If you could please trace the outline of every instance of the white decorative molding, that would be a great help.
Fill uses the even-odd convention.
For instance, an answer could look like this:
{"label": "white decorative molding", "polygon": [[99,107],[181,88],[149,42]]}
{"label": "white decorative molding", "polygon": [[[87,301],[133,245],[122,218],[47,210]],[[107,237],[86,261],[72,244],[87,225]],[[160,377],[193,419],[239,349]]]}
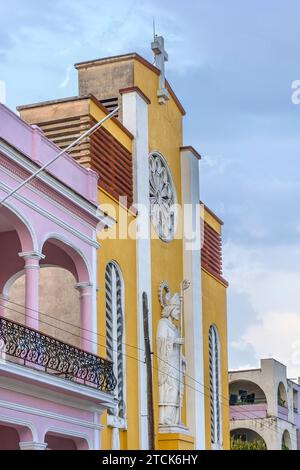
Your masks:
{"label": "white decorative molding", "polygon": [[[45,254],[44,256],[41,252],[33,251],[31,251],[27,252],[21,252],[17,255],[25,260],[33,259],[36,260],[41,260],[45,258]],[[34,264],[33,267],[36,267]],[[27,266],[25,267],[29,267],[31,266]]]}
{"label": "white decorative molding", "polygon": [[1,413],[0,414],[0,422],[3,423],[12,424],[26,428],[28,428],[30,431],[34,440],[38,440],[38,436],[37,429],[34,427],[32,422],[29,422],[23,419],[16,418],[13,416],[9,416],[9,417]]}
{"label": "white decorative molding", "polygon": [[20,450],[46,450],[48,444],[43,442],[31,441],[33,442],[20,442],[19,444]]}
{"label": "white decorative molding", "polygon": [[62,378],[56,377],[52,374],[48,374],[42,371],[31,368],[21,365],[6,361],[0,363],[0,370],[20,380],[29,379],[36,384],[40,386],[46,385],[50,387],[55,387],[58,392],[75,394],[76,395],[83,400],[90,401],[90,405],[93,404],[96,408],[96,402],[99,410],[101,411],[105,408],[110,408],[115,406],[114,397],[109,393],[103,392],[100,390],[82,384],[78,384]]}
{"label": "white decorative molding", "polygon": [[93,283],[89,282],[82,282],[80,283],[76,283],[74,287],[75,289],[79,290],[79,291],[87,288],[91,288],[93,287]]}
{"label": "white decorative molding", "polygon": [[[7,410],[12,410],[15,412],[19,412],[23,414],[26,413],[32,415],[34,415],[64,422],[82,427],[93,429],[103,430],[104,429],[103,425],[69,416],[47,411],[41,409],[28,406],[21,404],[14,403],[2,400],[0,400],[0,407]],[[8,421],[8,417],[6,417],[7,423]],[[10,422],[10,416],[9,419]]]}
{"label": "white decorative molding", "polygon": [[65,245],[69,247],[77,253],[84,262],[85,265],[89,276],[90,281],[92,278],[92,270],[89,262],[88,261],[86,256],[81,249],[77,246],[70,240],[65,236],[62,234],[55,232],[48,232],[45,236],[41,243],[41,245],[42,249],[44,245],[47,241],[48,240],[53,239],[61,242]]}
{"label": "white decorative molding", "polygon": [[[89,449],[87,450],[94,450],[90,438],[87,433],[81,432],[77,432],[68,428],[67,428],[51,426],[45,429],[45,437],[48,432],[53,433],[54,433],[62,437],[66,437],[82,439],[86,441],[88,445]],[[104,427],[102,426],[101,431]]]}
{"label": "white decorative molding", "polygon": [[[44,173],[39,174],[38,180],[42,181],[47,184],[49,188],[53,189],[67,199],[84,210],[93,217],[98,217],[94,214],[96,214],[97,210],[97,206],[90,202],[85,198],[80,196],[65,184],[59,181],[54,177],[47,172],[42,172]],[[37,165],[24,156],[20,153],[6,144],[0,139],[0,151],[20,166],[24,170],[32,174],[37,170]],[[18,177],[17,179],[21,181]]]}
{"label": "white decorative molding", "polygon": [[162,434],[175,434],[175,433],[187,435],[191,435],[191,434],[188,428],[184,426],[177,425],[175,426],[171,426],[159,425],[159,433]]}
{"label": "white decorative molding", "polygon": [[[97,248],[99,247],[99,243],[84,234],[78,230],[68,225],[63,221],[52,214],[42,209],[41,207],[25,198],[18,193],[14,193],[14,198],[19,200],[20,202],[34,210],[36,212],[42,215],[50,220],[67,231],[71,233],[78,238],[82,240],[86,243]],[[0,182],[0,188],[7,192],[8,192],[12,189],[4,183]],[[11,209],[12,206],[6,202],[4,204],[7,208]]]}
{"label": "white decorative molding", "polygon": [[117,428],[123,430],[127,430],[127,419],[121,418],[118,417],[118,416],[110,414],[108,414],[107,417],[107,426]]}
{"label": "white decorative molding", "polygon": [[[74,395],[69,395],[65,393],[57,393],[56,389],[46,388],[38,384],[34,384],[22,381],[22,390],[23,394],[32,397],[39,399],[45,399],[61,405],[71,406],[77,409],[99,414],[101,415],[110,405],[102,402],[100,405],[98,402],[85,397],[78,397]],[[6,376],[0,376],[0,387],[6,390],[20,393],[20,379],[12,379]]]}
{"label": "white decorative molding", "polygon": [[[14,205],[12,205],[10,201],[6,201],[3,205],[19,218],[24,224],[28,230],[30,234],[33,245],[33,250],[38,250],[38,243],[36,234],[33,228],[27,219],[20,212]],[[4,185],[7,189],[7,192],[11,189],[6,185],[0,182],[0,188],[2,189]],[[2,167],[1,170],[2,172]]]}

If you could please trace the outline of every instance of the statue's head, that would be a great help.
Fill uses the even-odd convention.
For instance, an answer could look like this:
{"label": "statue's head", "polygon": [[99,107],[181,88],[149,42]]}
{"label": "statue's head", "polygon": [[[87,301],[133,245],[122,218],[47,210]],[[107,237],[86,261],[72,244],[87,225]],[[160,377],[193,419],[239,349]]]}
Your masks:
{"label": "statue's head", "polygon": [[165,300],[165,304],[162,310],[161,315],[163,318],[167,318],[171,316],[174,320],[179,320],[180,312],[180,298],[178,293],[175,293],[172,297],[166,296]]}

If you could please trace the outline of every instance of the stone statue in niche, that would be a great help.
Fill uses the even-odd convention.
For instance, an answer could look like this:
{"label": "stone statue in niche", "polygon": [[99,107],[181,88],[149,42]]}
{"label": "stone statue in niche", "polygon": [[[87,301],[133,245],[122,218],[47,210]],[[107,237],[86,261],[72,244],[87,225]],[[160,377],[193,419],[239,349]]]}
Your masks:
{"label": "stone statue in niche", "polygon": [[[162,307],[161,318],[158,323],[156,341],[157,339],[158,371],[159,399],[159,426],[181,426],[181,414],[183,386],[186,364],[181,351],[183,343],[183,339],[181,336],[182,327],[181,329],[181,312],[182,312],[180,295],[176,293],[171,297],[170,292],[167,282],[163,282],[160,287],[159,293],[160,301]],[[178,328],[174,321],[179,323]]]}

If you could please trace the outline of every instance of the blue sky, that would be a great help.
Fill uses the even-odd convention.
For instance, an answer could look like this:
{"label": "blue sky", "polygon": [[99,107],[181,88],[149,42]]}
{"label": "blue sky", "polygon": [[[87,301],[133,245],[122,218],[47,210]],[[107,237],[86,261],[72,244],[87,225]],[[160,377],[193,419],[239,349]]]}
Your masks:
{"label": "blue sky", "polygon": [[202,199],[224,219],[224,271],[230,283],[228,299],[229,355],[231,368],[256,366],[259,358],[273,356],[288,365],[290,376],[300,376],[300,217],[298,213],[300,158],[300,106],[291,103],[292,81],[300,79],[299,0],[228,0],[144,1],[54,0],[50,2],[11,0],[1,5],[0,30],[0,79],[6,82],[7,105],[13,109],[20,104],[74,95],[77,91],[77,75],[72,66],[76,62],[99,57],[135,51],[151,60],[152,17],[155,16],[157,33],[164,35],[169,56],[167,76],[188,112],[184,122],[185,144],[193,144],[201,152]]}

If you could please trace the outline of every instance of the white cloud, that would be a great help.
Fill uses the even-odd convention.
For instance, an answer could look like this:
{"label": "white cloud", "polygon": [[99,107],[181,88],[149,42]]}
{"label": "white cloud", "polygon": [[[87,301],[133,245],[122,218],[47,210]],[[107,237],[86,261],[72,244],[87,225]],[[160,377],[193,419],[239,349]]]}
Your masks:
{"label": "white cloud", "polygon": [[228,369],[231,371],[247,370],[255,368],[253,366],[253,364],[247,363],[246,364],[242,364],[239,366],[233,369]]}
{"label": "white cloud", "polygon": [[272,357],[288,366],[288,374],[293,377],[300,377],[300,311],[298,312],[270,312],[264,315],[261,324],[253,325],[248,328],[243,336],[242,341],[254,348],[256,355],[256,360],[268,357]]}
{"label": "white cloud", "polygon": [[248,347],[248,345],[243,341],[231,341],[230,344],[230,346],[234,349],[238,351],[246,351]]}
{"label": "white cloud", "polygon": [[[300,251],[297,245],[262,246],[250,249],[248,246],[236,245],[229,242],[225,246],[225,273],[230,283],[229,294],[233,299],[236,294],[248,294],[254,314],[253,318],[245,317],[243,311],[235,312],[230,312],[233,321],[238,322],[241,327],[239,337],[233,337],[230,343],[231,354],[235,359],[241,355],[241,360],[251,363],[252,367],[256,365],[259,359],[266,357],[273,357],[288,366],[288,373],[294,377],[300,376]],[[233,326],[229,324],[229,328]]]}
{"label": "white cloud", "polygon": [[59,88],[64,88],[70,83],[71,73],[73,69],[73,66],[71,65],[69,65],[66,70],[65,77],[60,83],[59,86]]}

